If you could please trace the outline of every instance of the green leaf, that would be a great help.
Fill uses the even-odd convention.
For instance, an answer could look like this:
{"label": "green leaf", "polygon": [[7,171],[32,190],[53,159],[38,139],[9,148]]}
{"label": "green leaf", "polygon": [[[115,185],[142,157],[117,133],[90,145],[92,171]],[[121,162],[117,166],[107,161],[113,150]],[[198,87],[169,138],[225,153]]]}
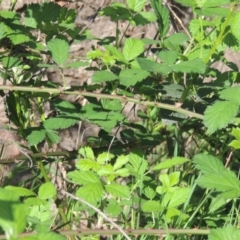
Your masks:
{"label": "green leaf", "polygon": [[159,54],[159,57],[164,63],[169,64],[174,64],[176,60],[178,55],[177,51],[171,51],[163,50],[165,51],[161,51]]}
{"label": "green leaf", "polygon": [[236,139],[240,140],[240,129],[238,128],[233,128],[232,130],[232,134]]}
{"label": "green leaf", "polygon": [[202,187],[210,189],[214,189],[217,191],[225,193],[231,193],[232,198],[238,197],[240,194],[240,182],[237,178],[234,172],[230,171],[224,167],[220,160],[210,155],[199,154],[194,157],[194,162],[196,166],[196,168],[200,170],[203,174],[198,178],[197,183]]}
{"label": "green leaf", "polygon": [[95,171],[97,171],[99,169],[100,165],[100,164],[93,160],[89,159],[83,159],[79,160],[76,164],[76,166],[79,170],[86,171],[93,169]]}
{"label": "green leaf", "polygon": [[126,0],[128,6],[130,10],[132,10],[134,12],[140,12],[142,10],[146,3],[146,0]]}
{"label": "green leaf", "polygon": [[51,2],[46,2],[42,4],[41,9],[41,21],[47,22],[56,21],[58,20],[61,8],[61,6],[55,3]]}
{"label": "green leaf", "polygon": [[209,207],[209,213],[214,213],[220,208],[224,206],[227,202],[224,198],[220,197],[220,195],[217,195],[219,196],[213,198]]}
{"label": "green leaf", "polygon": [[188,198],[191,191],[191,189],[189,188],[178,188],[173,192],[167,192],[164,196],[162,202],[163,205],[167,208],[172,208],[177,207],[184,203],[187,199]]}
{"label": "green leaf", "polygon": [[178,63],[179,64],[171,65],[171,66],[173,70],[177,72],[190,73],[205,73],[206,67],[206,66],[202,60],[198,58],[196,59],[195,59]]}
{"label": "green leaf", "polygon": [[208,238],[210,240],[227,240],[240,239],[240,234],[239,229],[233,226],[229,225],[223,228],[211,229],[210,234]]}
{"label": "green leaf", "polygon": [[11,41],[14,45],[15,45],[27,42],[30,40],[29,36],[25,35],[27,34],[22,34],[19,32],[12,34],[8,34],[7,36]]}
{"label": "green leaf", "polygon": [[137,84],[136,83],[140,82],[146,78],[150,75],[147,71],[139,69],[126,69],[121,71],[119,76],[120,82],[123,85],[127,87],[133,86]]}
{"label": "green leaf", "polygon": [[27,136],[27,140],[28,140],[30,146],[36,145],[44,140],[46,135],[46,131],[44,130],[40,130],[38,127],[36,130],[32,129],[31,133]]}
{"label": "green leaf", "polygon": [[50,40],[47,44],[47,46],[48,48],[51,53],[53,59],[61,68],[65,64],[68,59],[69,55],[69,52],[70,48],[68,42],[64,40],[55,38],[55,39]]}
{"label": "green leaf", "polygon": [[122,168],[117,170],[114,172],[114,175],[124,177],[126,177],[130,175],[130,171],[126,168]]}
{"label": "green leaf", "polygon": [[128,186],[124,186],[117,183],[114,183],[106,185],[105,186],[106,191],[112,195],[113,196],[117,198],[130,198],[131,196]]}
{"label": "green leaf", "polygon": [[32,191],[26,188],[14,186],[7,186],[4,188],[12,191],[22,197],[26,197],[35,196],[37,195]]}
{"label": "green leaf", "polygon": [[127,61],[128,61],[132,60],[138,56],[142,53],[143,53],[144,49],[144,42],[139,39],[127,38],[125,41],[123,49],[123,54],[125,57]]}
{"label": "green leaf", "polygon": [[161,207],[160,202],[152,200],[147,200],[149,201],[145,201],[142,205],[141,207],[143,212],[158,212],[162,210]]}
{"label": "green leaf", "polygon": [[226,88],[222,91],[220,91],[220,95],[219,93],[221,99],[223,99],[231,101],[236,102],[240,105],[240,86],[234,86],[232,87]]}
{"label": "green leaf", "polygon": [[17,239],[18,234],[22,232],[25,228],[27,223],[27,217],[29,212],[29,208],[19,200],[19,195],[13,191],[12,190],[4,189],[0,188],[0,210],[1,208],[0,215],[0,226],[3,230],[5,233],[6,239]]}
{"label": "green leaf", "polygon": [[193,161],[197,169],[201,171],[202,173],[206,174],[210,174],[214,173],[217,174],[220,172],[225,171],[225,169],[221,161],[217,158],[211,155],[203,154],[198,154],[194,156]]}
{"label": "green leaf", "polygon": [[192,8],[197,7],[197,5],[195,1],[189,0],[175,0],[176,2],[181,4],[182,5],[186,7],[194,7]]}
{"label": "green leaf", "polygon": [[58,133],[49,129],[46,129],[46,135],[50,140],[52,143],[59,143],[60,141],[60,137]]}
{"label": "green leaf", "polygon": [[54,129],[52,130],[59,129],[65,129],[70,127],[77,123],[79,120],[80,119],[75,119],[70,117],[64,116],[60,116],[55,118],[50,118],[45,121],[44,122],[44,127],[47,129]]}
{"label": "green leaf", "polygon": [[156,191],[150,187],[148,185],[144,190],[144,195],[151,200],[155,198],[156,194]]}
{"label": "green leaf", "polygon": [[179,165],[184,164],[184,163],[189,161],[189,159],[182,157],[175,157],[171,159],[167,159],[165,160],[153,167],[153,170],[157,170],[168,169],[175,166]]}
{"label": "green leaf", "polygon": [[111,45],[105,45],[104,47],[112,54],[115,59],[124,63],[127,63],[127,61],[123,54],[124,53],[122,53],[115,47]]}
{"label": "green leaf", "polygon": [[22,64],[21,60],[19,58],[15,57],[7,56],[9,57],[3,57],[2,59],[2,63],[3,67],[7,69],[11,68],[16,67]]}
{"label": "green leaf", "polygon": [[93,172],[89,171],[88,172],[76,171],[72,171],[67,174],[67,176],[71,179],[77,184],[83,185],[96,184],[101,184],[101,182],[97,174]]}
{"label": "green leaf", "polygon": [[205,125],[208,129],[208,133],[211,134],[215,132],[217,130],[225,127],[230,123],[231,123],[234,118],[237,114],[239,107],[239,106],[236,102],[228,101],[217,101],[217,102],[212,105],[213,106],[208,106],[204,113],[204,123]]}
{"label": "green leaf", "polygon": [[174,45],[184,45],[189,39],[188,35],[184,33],[176,33],[169,36],[169,37],[164,40],[164,44],[166,44],[170,43]]}
{"label": "green leaf", "polygon": [[119,204],[118,202],[113,199],[111,199],[109,204],[107,206],[106,210],[105,210],[107,214],[111,216],[112,217],[116,217],[121,214],[122,210],[122,208]]}
{"label": "green leaf", "polygon": [[9,19],[13,19],[17,16],[19,18],[20,18],[19,14],[15,13],[17,12],[9,11],[2,10],[0,11],[0,15],[2,18]]}
{"label": "green leaf", "polygon": [[92,77],[92,81],[96,83],[97,82],[103,82],[112,81],[118,79],[118,78],[114,73],[107,71],[97,71],[99,72],[95,72]]}
{"label": "green leaf", "polygon": [[55,197],[57,193],[56,189],[53,183],[49,182],[42,184],[39,189],[38,193],[38,197],[41,199],[45,200],[50,199]]}
{"label": "green leaf", "polygon": [[112,165],[108,164],[107,165],[101,166],[101,167],[97,173],[99,176],[107,176],[113,174],[114,174],[113,167]]}
{"label": "green leaf", "polygon": [[150,23],[156,21],[157,19],[155,14],[151,12],[141,12],[137,14],[133,17],[133,20],[137,26],[141,25],[145,25]]}
{"label": "green leaf", "polygon": [[85,157],[92,160],[96,160],[95,159],[94,153],[91,147],[86,146],[84,147]]}
{"label": "green leaf", "polygon": [[235,14],[232,20],[230,25],[232,32],[232,34],[236,37],[239,42],[240,40],[240,33],[239,29],[240,23],[240,10],[236,13]]}
{"label": "green leaf", "polygon": [[240,149],[240,141],[238,140],[234,140],[232,141],[227,145],[234,148],[235,149]]}
{"label": "green leaf", "polygon": [[80,67],[85,67],[89,65],[89,62],[79,61],[75,61],[77,62],[72,62],[65,65],[64,66],[63,68],[65,69],[66,68],[71,68],[78,69]]}
{"label": "green leaf", "polygon": [[101,102],[104,109],[109,110],[116,111],[120,111],[122,109],[122,105],[120,101],[118,100],[117,100],[101,99]]}
{"label": "green leaf", "polygon": [[113,167],[114,171],[115,170],[122,168],[129,160],[129,156],[127,155],[122,155],[118,156],[118,157]]}
{"label": "green leaf", "polygon": [[163,4],[162,0],[157,1],[155,0],[150,0],[151,5],[154,10],[155,14],[157,18],[158,29],[160,34],[160,37],[163,38],[165,37],[168,32],[170,24],[170,16],[168,8]]}
{"label": "green leaf", "polygon": [[112,159],[114,156],[113,154],[106,152],[102,152],[104,153],[99,154],[97,158],[97,162],[100,164],[104,164]]}
{"label": "green leaf", "polygon": [[178,171],[176,172],[170,173],[169,176],[169,182],[170,186],[174,186],[175,185],[179,182],[180,176],[180,172]]}
{"label": "green leaf", "polygon": [[95,204],[99,201],[100,201],[103,195],[104,191],[103,187],[101,182],[97,182],[99,183],[91,183],[79,188],[76,193],[76,197],[77,196],[87,201],[88,202]]}
{"label": "green leaf", "polygon": [[171,67],[167,66],[167,65],[155,62],[154,61],[143,58],[137,58],[137,61],[141,69],[145,70],[146,71],[160,73],[164,75],[168,75],[172,71]]}

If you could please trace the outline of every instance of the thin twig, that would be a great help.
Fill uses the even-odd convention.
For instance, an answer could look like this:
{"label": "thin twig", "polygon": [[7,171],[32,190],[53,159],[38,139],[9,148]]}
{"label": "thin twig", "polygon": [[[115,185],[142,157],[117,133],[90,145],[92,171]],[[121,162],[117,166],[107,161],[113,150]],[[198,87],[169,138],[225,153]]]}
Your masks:
{"label": "thin twig", "polygon": [[109,218],[101,211],[97,208],[88,202],[84,200],[81,198],[77,197],[72,194],[69,193],[64,190],[61,190],[61,192],[69,197],[82,203],[86,205],[97,212],[100,215],[107,221],[110,223],[116,228],[124,235],[127,240],[131,240],[131,238],[125,233],[123,229]]}

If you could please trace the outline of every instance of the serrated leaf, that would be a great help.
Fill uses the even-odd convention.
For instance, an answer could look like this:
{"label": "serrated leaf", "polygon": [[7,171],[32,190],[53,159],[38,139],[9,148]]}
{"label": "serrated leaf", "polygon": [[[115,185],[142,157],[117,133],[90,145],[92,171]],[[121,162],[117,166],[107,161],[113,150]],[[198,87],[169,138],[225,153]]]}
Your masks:
{"label": "serrated leaf", "polygon": [[16,13],[12,11],[8,11],[2,10],[0,11],[0,15],[2,18],[9,19],[14,19],[17,15],[19,18],[19,14]]}
{"label": "serrated leaf", "polygon": [[114,156],[113,154],[106,152],[102,152],[104,153],[99,154],[97,158],[97,162],[100,164],[104,164],[108,161],[112,159]]}
{"label": "serrated leaf", "polygon": [[239,42],[240,40],[240,33],[239,29],[240,23],[240,10],[236,13],[235,14],[232,20],[230,25],[232,32],[232,33],[238,40]]}
{"label": "serrated leaf", "polygon": [[100,166],[99,163],[96,162],[96,161],[89,159],[83,159],[79,160],[76,164],[76,167],[81,170],[83,171],[87,171],[93,169],[95,171],[97,171],[98,170]]}
{"label": "serrated leaf", "polygon": [[114,171],[115,170],[119,169],[129,161],[129,156],[127,155],[120,155],[117,159],[113,167]]}
{"label": "serrated leaf", "polygon": [[190,73],[204,73],[206,69],[206,65],[201,59],[197,58],[198,59],[195,59],[178,63],[179,64],[171,65],[171,66],[173,70],[177,72]]}
{"label": "serrated leaf", "polygon": [[148,200],[150,201],[146,201],[142,204],[141,208],[143,212],[158,212],[162,210],[161,207],[160,202],[152,200]]}
{"label": "serrated leaf", "polygon": [[88,202],[95,204],[96,203],[101,200],[102,196],[103,196],[104,190],[101,182],[97,182],[99,183],[91,183],[86,185],[82,187],[77,190],[76,195],[77,196],[81,198],[82,198]]}
{"label": "serrated leaf", "polygon": [[130,10],[134,11],[135,12],[140,12],[142,10],[146,3],[146,0],[126,0],[128,6]]}
{"label": "serrated leaf", "polygon": [[116,217],[121,214],[122,210],[122,207],[118,204],[119,203],[115,201],[110,203],[107,205],[107,206],[106,210],[105,210],[107,214],[111,216],[112,217]]}
{"label": "serrated leaf", "polygon": [[22,64],[21,60],[19,58],[15,57],[7,56],[9,57],[4,57],[0,60],[2,60],[2,63],[3,67],[7,69],[10,68],[16,67]]}
{"label": "serrated leaf", "polygon": [[240,234],[239,229],[233,226],[229,225],[230,226],[222,227],[224,228],[211,229],[210,234],[208,238],[210,240],[229,240],[240,239]]}
{"label": "serrated leaf", "polygon": [[35,196],[37,195],[32,191],[28,189],[22,187],[12,186],[7,186],[4,188],[12,191],[22,197],[26,197]]}
{"label": "serrated leaf", "polygon": [[112,81],[118,79],[118,78],[114,73],[107,71],[97,71],[99,72],[95,72],[92,77],[92,81],[96,83],[97,82],[103,82]]}
{"label": "serrated leaf", "polygon": [[157,18],[158,29],[160,34],[161,38],[164,38],[166,35],[169,29],[170,23],[170,16],[168,8],[163,4],[162,0],[157,1],[153,0],[150,0],[151,6],[154,10],[155,14]]}
{"label": "serrated leaf", "polygon": [[233,86],[235,87],[226,88],[222,91],[220,91],[220,95],[219,93],[221,99],[223,99],[236,102],[240,105],[240,86]]}
{"label": "serrated leaf", "polygon": [[195,167],[203,173],[206,174],[210,174],[214,173],[217,174],[220,172],[224,171],[225,169],[221,161],[217,158],[211,155],[205,154],[198,154],[194,156],[193,161],[195,165]]}
{"label": "serrated leaf", "polygon": [[47,129],[54,129],[52,130],[59,129],[65,129],[70,127],[77,123],[79,120],[80,119],[75,119],[65,116],[62,117],[50,118],[45,121],[44,122],[44,127]]}
{"label": "serrated leaf", "polygon": [[235,149],[240,149],[240,141],[238,140],[233,140],[233,142],[232,140],[228,146],[233,147]]}
{"label": "serrated leaf", "polygon": [[63,68],[65,69],[66,68],[72,68],[77,69],[81,67],[85,67],[89,65],[89,62],[79,61],[75,61],[77,62],[72,62],[65,65],[64,66]]}
{"label": "serrated leaf", "polygon": [[234,128],[233,127],[232,132],[231,134],[238,140],[240,140],[240,129],[238,128]]}
{"label": "serrated leaf", "polygon": [[55,187],[53,183],[49,182],[42,184],[39,189],[38,193],[38,197],[41,199],[45,200],[50,199],[56,196],[57,192]]}
{"label": "serrated leaf", "polygon": [[236,197],[240,195],[240,182],[237,178],[234,172],[227,170],[219,159],[210,155],[200,154],[199,154],[194,157],[194,162],[196,166],[196,168],[200,170],[203,174],[198,178],[197,183],[201,186],[205,188],[214,189],[217,191],[224,192],[231,192],[231,196],[232,196]]}
{"label": "serrated leaf", "polygon": [[137,58],[137,61],[141,69],[145,70],[146,71],[160,73],[164,75],[168,75],[172,71],[171,67],[167,66],[167,65],[155,62],[154,61],[143,58]]}
{"label": "serrated leaf", "polygon": [[62,39],[58,39],[57,38],[50,40],[47,44],[47,46],[48,48],[51,53],[53,59],[56,63],[62,67],[66,62],[68,60],[70,47],[68,43],[64,40]]}
{"label": "serrated leaf", "polygon": [[113,196],[117,198],[130,198],[131,196],[128,186],[124,186],[117,183],[114,183],[106,185],[105,186],[106,191],[112,195]]}
{"label": "serrated leaf", "polygon": [[59,143],[60,141],[60,137],[58,133],[54,131],[47,129],[46,130],[46,135],[50,140],[52,143]]}
{"label": "serrated leaf", "polygon": [[142,53],[143,53],[144,49],[144,43],[139,39],[127,38],[124,43],[123,51],[123,55],[124,55],[127,61],[128,61],[132,60],[138,56]]}
{"label": "serrated leaf", "polygon": [[213,133],[217,130],[226,127],[234,118],[237,114],[239,107],[238,103],[230,101],[219,101],[210,106],[208,106],[204,113],[204,123],[205,125],[208,129],[208,133],[212,134]]}
{"label": "serrated leaf", "polygon": [[61,6],[55,3],[51,2],[46,2],[42,4],[41,9],[41,21],[48,22],[54,21],[58,20],[61,8]]}
{"label": "serrated leaf", "polygon": [[33,130],[27,137],[27,139],[29,143],[30,146],[36,145],[44,140],[46,135],[46,131],[44,130]]}
{"label": "serrated leaf", "polygon": [[108,46],[104,46],[113,56],[116,60],[126,63],[127,63],[127,61],[124,56],[123,53],[122,53],[115,47],[111,45],[106,45]]}
{"label": "serrated leaf", "polygon": [[155,14],[151,12],[141,12],[137,14],[133,17],[133,20],[137,26],[141,25],[145,25],[155,21],[157,20],[157,18]]}
{"label": "serrated leaf", "polygon": [[155,198],[156,194],[156,191],[150,187],[148,185],[144,190],[144,195],[151,200],[154,198]]}
{"label": "serrated leaf", "polygon": [[173,192],[167,192],[164,196],[162,202],[163,205],[167,208],[172,208],[177,207],[184,203],[187,199],[188,198],[191,191],[191,189],[189,188],[178,188]]}
{"label": "serrated leaf", "polygon": [[96,160],[95,159],[94,153],[91,147],[85,146],[84,149],[85,153],[85,157],[92,160]]}
{"label": "serrated leaf", "polygon": [[122,168],[117,170],[113,173],[117,176],[126,177],[130,175],[130,171],[126,168]]}
{"label": "serrated leaf", "polygon": [[222,198],[218,195],[217,197],[213,198],[209,207],[209,213],[213,213],[215,212],[220,208],[226,204],[226,200],[223,198]]}
{"label": "serrated leaf", "polygon": [[76,183],[82,185],[82,184],[85,185],[96,183],[96,184],[100,184],[101,182],[101,181],[96,173],[89,171],[85,172],[79,171],[72,171],[67,174],[67,176],[71,179]]}
{"label": "serrated leaf", "polygon": [[133,86],[140,82],[146,78],[150,75],[147,71],[139,69],[126,69],[121,71],[119,76],[120,82],[123,85],[127,87]]}
{"label": "serrated leaf", "polygon": [[173,44],[174,45],[182,45],[186,43],[186,41],[190,40],[189,39],[188,35],[184,33],[176,33],[169,36],[169,37],[164,40],[164,44],[168,43],[169,42]]}
{"label": "serrated leaf", "polygon": [[114,174],[113,167],[112,165],[108,164],[107,165],[101,166],[102,167],[98,170],[97,174],[100,176],[107,176],[113,174]]}
{"label": "serrated leaf", "polygon": [[28,42],[30,40],[29,36],[25,35],[27,34],[22,34],[18,32],[19,33],[13,34],[7,34],[7,36],[15,46],[16,45],[26,42]]}
{"label": "serrated leaf", "polygon": [[179,182],[180,176],[180,172],[178,171],[179,172],[174,172],[169,174],[169,182],[170,186],[174,186],[175,185]]}
{"label": "serrated leaf", "polygon": [[117,100],[101,99],[101,102],[104,109],[109,110],[116,111],[120,111],[122,109],[122,105],[120,101],[118,100]]}
{"label": "serrated leaf", "polygon": [[153,170],[157,170],[168,169],[175,166],[179,165],[184,164],[184,163],[189,161],[189,159],[182,157],[175,157],[171,159],[167,159],[153,167]]}
{"label": "serrated leaf", "polygon": [[164,50],[163,52],[162,50],[159,54],[159,58],[164,62],[167,64],[174,64],[176,60],[178,55],[177,51],[170,51]]}
{"label": "serrated leaf", "polygon": [[1,229],[3,230],[7,239],[17,239],[19,233],[23,232],[26,227],[27,221],[27,217],[29,213],[29,209],[27,205],[22,203],[19,199],[19,195],[13,191],[11,190],[0,188],[0,224]]}

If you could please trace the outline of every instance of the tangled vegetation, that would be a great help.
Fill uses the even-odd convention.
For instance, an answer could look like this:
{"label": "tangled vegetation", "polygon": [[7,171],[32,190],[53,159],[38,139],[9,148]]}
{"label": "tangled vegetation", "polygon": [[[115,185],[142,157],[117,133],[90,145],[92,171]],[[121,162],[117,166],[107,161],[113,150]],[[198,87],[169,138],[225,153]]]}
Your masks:
{"label": "tangled vegetation", "polygon": [[[229,239],[240,239],[239,225],[240,191],[239,168],[240,131],[239,125],[240,89],[240,78],[238,66],[224,57],[224,52],[229,48],[237,52],[240,48],[240,14],[237,1],[223,0],[177,0],[176,2],[191,9],[193,18],[183,32],[169,31],[175,20],[167,5],[160,0],[128,0],[124,3],[114,3],[99,10],[98,15],[109,17],[116,25],[116,34],[99,39],[91,34],[86,27],[75,26],[77,11],[52,2],[28,5],[22,15],[14,10],[14,0],[9,10],[0,10],[1,81],[0,92],[10,123],[0,127],[6,131],[16,133],[22,141],[13,143],[19,148],[21,156],[0,159],[1,166],[12,164],[15,169],[1,180],[0,201],[0,239],[46,240],[79,239],[208,239],[212,240]],[[97,134],[88,137],[85,143],[74,151],[65,151],[56,147],[61,142],[60,131],[86,122],[89,127],[78,135],[80,143],[88,128],[98,128]],[[127,22],[128,26],[141,26],[155,23],[158,29],[155,39],[129,37],[119,30],[120,22]],[[75,69],[82,68],[93,72],[90,84],[85,83],[80,86],[68,85],[64,73],[64,69]],[[69,52],[71,44],[86,40],[98,42],[83,58],[71,58]],[[60,85],[46,78],[48,69],[58,69],[61,73]],[[230,68],[224,74],[211,66],[219,60]],[[85,99],[81,102],[63,99],[67,95]],[[51,114],[46,114],[44,107],[50,104]],[[4,156],[4,143],[0,154]]]}

